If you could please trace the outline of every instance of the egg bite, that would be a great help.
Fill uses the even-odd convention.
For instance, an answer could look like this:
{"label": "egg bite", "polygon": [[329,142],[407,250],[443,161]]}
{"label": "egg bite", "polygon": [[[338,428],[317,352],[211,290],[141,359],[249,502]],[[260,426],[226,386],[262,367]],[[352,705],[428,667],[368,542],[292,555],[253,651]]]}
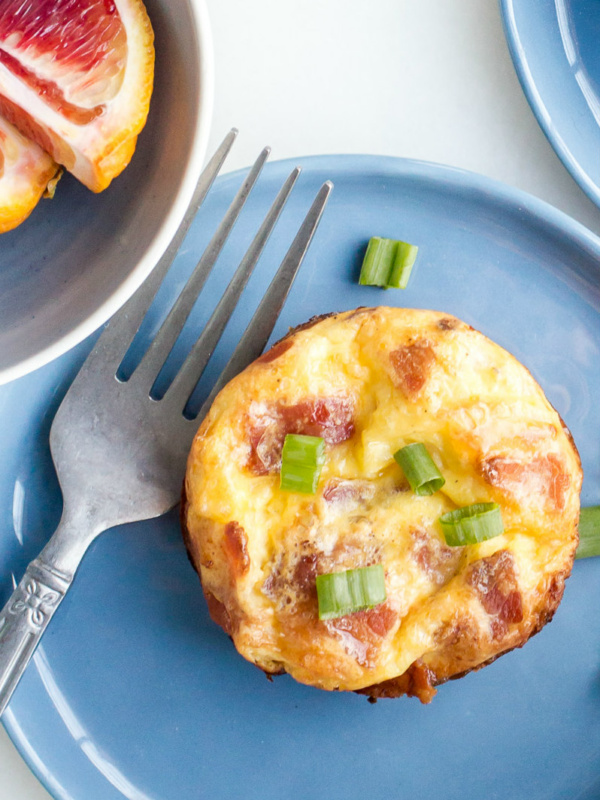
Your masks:
{"label": "egg bite", "polygon": [[[228,384],[217,397],[196,436],[188,459],[182,515],[186,547],[200,577],[211,618],[229,634],[240,654],[269,674],[287,672],[300,682],[323,689],[356,691],[374,698],[408,695],[429,703],[439,684],[488,664],[502,654],[525,643],[551,619],[560,602],[577,548],[581,465],[572,437],[528,370],[508,352],[456,317],[434,311],[377,307],[330,315],[296,328]],[[374,607],[330,619],[319,619],[316,576],[381,564],[383,568],[386,599]],[[280,490],[281,453],[286,434],[317,436],[325,441],[325,460],[314,495]],[[440,524],[442,514],[476,503],[496,503],[500,508],[505,532],[480,543],[448,546]],[[431,496],[416,495],[393,456],[399,449],[416,441],[425,445],[446,482]]]}

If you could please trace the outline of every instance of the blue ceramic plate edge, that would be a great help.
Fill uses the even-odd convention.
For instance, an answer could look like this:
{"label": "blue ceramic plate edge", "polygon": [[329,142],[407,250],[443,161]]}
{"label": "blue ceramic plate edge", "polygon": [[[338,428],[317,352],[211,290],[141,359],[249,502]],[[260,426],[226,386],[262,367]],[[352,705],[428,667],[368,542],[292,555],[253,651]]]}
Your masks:
{"label": "blue ceramic plate edge", "polygon": [[0,721],[20,756],[41,785],[54,800],[77,800],[54,780],[54,776],[49,773],[33,749],[10,709],[8,707]]}
{"label": "blue ceramic plate edge", "polygon": [[[300,165],[305,172],[325,172],[329,169],[344,170],[349,174],[353,173],[359,175],[366,172],[397,177],[416,177],[443,183],[453,183],[464,189],[494,197],[504,208],[513,207],[525,211],[538,221],[549,225],[562,233],[578,238],[590,253],[600,259],[600,238],[583,224],[551,204],[530,193],[499,180],[460,167],[423,160],[400,157],[357,153],[353,154],[328,154],[292,157],[268,162],[271,168],[275,167],[283,173]],[[216,182],[246,176],[248,166],[219,176]]]}
{"label": "blue ceramic plate edge", "polygon": [[541,129],[555,152],[569,173],[595,205],[600,206],[600,187],[593,182],[579,164],[564,141],[553,127],[548,124],[549,114],[537,89],[532,75],[529,69],[523,46],[519,36],[514,13],[514,0],[499,0],[504,31],[512,61],[520,83],[527,100]]}
{"label": "blue ceramic plate edge", "polygon": [[[299,164],[307,171],[324,172],[328,169],[344,170],[348,173],[362,174],[366,171],[397,177],[415,177],[435,180],[439,183],[453,184],[476,193],[484,193],[501,202],[503,207],[516,207],[574,240],[600,262],[600,238],[576,220],[548,203],[524,191],[483,175],[457,167],[427,161],[390,156],[377,156],[365,154],[332,154],[292,158],[270,162],[270,166],[285,172]],[[22,759],[47,792],[56,800],[79,800],[66,791],[46,769],[38,757],[9,707],[0,721]],[[216,183],[247,174],[247,167],[218,176]]]}

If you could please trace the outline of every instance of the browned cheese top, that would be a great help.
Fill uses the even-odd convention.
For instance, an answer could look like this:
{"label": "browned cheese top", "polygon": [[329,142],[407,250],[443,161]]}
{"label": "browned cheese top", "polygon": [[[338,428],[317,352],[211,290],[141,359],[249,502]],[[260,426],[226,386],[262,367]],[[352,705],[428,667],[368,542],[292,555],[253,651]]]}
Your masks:
{"label": "browned cheese top", "polygon": [[[224,387],[198,432],[187,463],[185,520],[188,548],[201,577],[211,614],[231,635],[239,653],[268,672],[287,671],[299,681],[326,689],[359,690],[374,686],[373,695],[413,693],[429,700],[432,685],[477,667],[525,641],[549,619],[559,603],[576,549],[582,468],[570,436],[530,373],[509,353],[458,319],[438,312],[379,307],[332,315],[293,333]],[[384,565],[387,600],[376,608],[328,621],[319,621],[315,580],[318,574],[373,565]],[[286,433],[317,435],[326,441],[326,459],[315,496],[288,493],[278,489],[281,452]],[[478,501],[500,504],[505,533],[482,544],[447,547],[438,520],[443,513]],[[444,488],[427,498],[414,495],[392,454],[413,442],[424,442],[445,478]]]}

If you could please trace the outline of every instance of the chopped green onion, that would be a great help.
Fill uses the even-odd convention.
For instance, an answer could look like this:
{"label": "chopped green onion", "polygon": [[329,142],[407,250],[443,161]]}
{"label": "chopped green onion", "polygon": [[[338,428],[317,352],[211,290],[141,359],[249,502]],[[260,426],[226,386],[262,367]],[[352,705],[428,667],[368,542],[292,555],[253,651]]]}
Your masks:
{"label": "chopped green onion", "polygon": [[576,551],[576,559],[585,558],[600,555],[600,506],[581,508],[579,523],[579,545]]}
{"label": "chopped green onion", "polygon": [[285,438],[282,454],[282,460],[280,478],[280,488],[285,491],[309,494],[315,494],[319,478],[324,461],[324,454],[325,446],[323,438],[303,435],[287,434]]}
{"label": "chopped green onion", "polygon": [[437,491],[444,485],[445,481],[423,443],[413,443],[402,448],[394,454],[394,458],[403,471],[413,491],[419,496],[425,496],[430,495]]}
{"label": "chopped green onion", "polygon": [[386,597],[384,570],[382,564],[345,571],[319,575],[316,578],[319,612],[319,618],[324,620],[337,618],[352,613],[369,609],[385,601]]}
{"label": "chopped green onion", "polygon": [[497,503],[477,503],[468,506],[462,507],[442,515],[439,519],[446,542],[450,546],[459,546],[478,543],[502,535],[504,528],[500,508]]}
{"label": "chopped green onion", "polygon": [[391,274],[396,247],[396,242],[392,240],[378,237],[373,237],[369,241],[362,265],[359,280],[359,285],[374,285],[383,287],[387,287],[388,278]]}
{"label": "chopped green onion", "polygon": [[373,237],[369,241],[361,269],[359,284],[364,285],[373,285],[385,288],[398,288],[403,289],[407,287],[410,276],[418,251],[418,247],[405,242],[378,237]]}
{"label": "chopped green onion", "polygon": [[398,240],[396,252],[391,273],[386,286],[393,288],[406,289],[418,251],[418,247]]}

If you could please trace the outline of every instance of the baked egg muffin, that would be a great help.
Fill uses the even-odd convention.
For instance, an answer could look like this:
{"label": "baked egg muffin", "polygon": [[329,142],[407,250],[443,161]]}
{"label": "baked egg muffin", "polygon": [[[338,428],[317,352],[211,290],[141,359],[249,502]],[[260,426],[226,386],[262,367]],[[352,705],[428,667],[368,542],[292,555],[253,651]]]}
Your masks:
{"label": "baked egg muffin", "polygon": [[[410,695],[429,703],[438,684],[484,666],[502,654],[523,644],[550,620],[560,602],[578,542],[579,496],[583,473],[571,435],[528,370],[504,349],[453,316],[433,311],[380,307],[360,309],[315,319],[291,332],[229,383],[217,397],[196,436],[189,456],[182,509],[185,544],[200,578],[211,616],[231,637],[240,654],[269,674],[286,672],[302,683],[328,690],[353,690],[376,698]],[[362,610],[320,619],[316,577],[381,565],[386,599]],[[318,437],[324,441],[323,463],[314,495],[280,489],[283,444],[288,435]],[[483,541],[449,546],[440,519],[446,513],[481,503],[494,504],[504,529]],[[446,483],[430,495],[419,495],[411,486],[393,454],[413,443],[423,444]]]}

